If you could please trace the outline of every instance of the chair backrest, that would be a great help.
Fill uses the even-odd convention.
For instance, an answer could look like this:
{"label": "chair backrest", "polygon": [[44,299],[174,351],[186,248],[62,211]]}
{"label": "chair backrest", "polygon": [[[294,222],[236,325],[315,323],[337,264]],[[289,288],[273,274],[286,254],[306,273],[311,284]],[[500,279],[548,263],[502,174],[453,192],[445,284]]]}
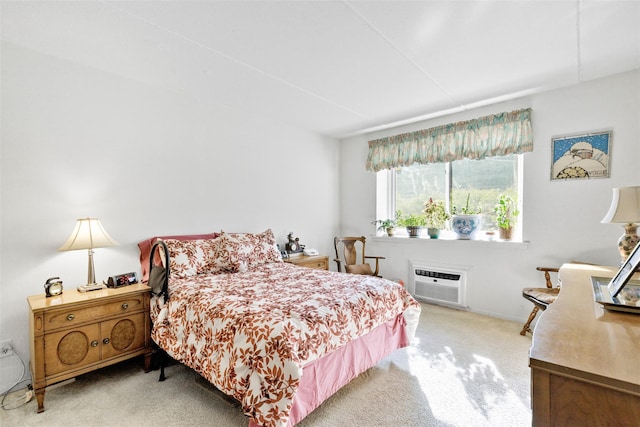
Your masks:
{"label": "chair backrest", "polygon": [[[545,282],[546,287],[550,289],[554,287],[552,282],[550,273],[552,272],[554,273],[558,273],[559,269],[558,268],[542,267],[537,267],[536,270],[543,272],[544,272]],[[558,279],[558,285],[560,284]]]}
{"label": "chair backrest", "polygon": [[334,237],[334,244],[336,255],[336,259],[342,261],[338,263],[339,272],[341,270],[340,265],[348,265],[365,264],[365,254],[366,238],[363,236],[359,237]]}

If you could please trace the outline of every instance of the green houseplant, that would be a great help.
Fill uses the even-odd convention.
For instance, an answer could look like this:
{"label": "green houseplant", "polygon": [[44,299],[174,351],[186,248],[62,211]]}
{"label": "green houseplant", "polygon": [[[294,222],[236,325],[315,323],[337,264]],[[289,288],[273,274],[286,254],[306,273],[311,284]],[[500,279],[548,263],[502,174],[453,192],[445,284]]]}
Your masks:
{"label": "green houseplant", "polygon": [[496,222],[499,228],[500,238],[504,240],[510,240],[511,238],[513,226],[517,217],[520,213],[517,207],[516,201],[510,196],[505,194],[500,194],[498,200],[498,201],[494,207],[494,212],[496,215]]}
{"label": "green houseplant", "polygon": [[431,198],[423,204],[425,207],[423,211],[426,219],[426,224],[428,228],[428,233],[431,238],[438,238],[440,229],[443,229],[446,223],[451,217],[446,208],[444,201],[440,200],[435,201]]}
{"label": "green houseplant", "polygon": [[384,231],[386,232],[388,236],[393,236],[395,227],[399,224],[397,220],[399,215],[399,211],[397,211],[394,219],[376,220],[371,223],[377,226],[377,230]]}
{"label": "green houseplant", "polygon": [[408,215],[404,215],[401,211],[397,211],[397,225],[402,227],[406,227],[409,237],[419,237],[422,227],[426,226],[426,216],[422,214],[413,213]]}

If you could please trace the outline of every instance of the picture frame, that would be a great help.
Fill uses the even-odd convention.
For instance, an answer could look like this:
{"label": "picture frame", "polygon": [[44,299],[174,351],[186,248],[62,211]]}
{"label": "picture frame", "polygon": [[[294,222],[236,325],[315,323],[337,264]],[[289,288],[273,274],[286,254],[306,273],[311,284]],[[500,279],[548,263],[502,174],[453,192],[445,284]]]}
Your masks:
{"label": "picture frame", "polygon": [[605,178],[610,178],[610,169],[612,130],[603,130],[589,133],[565,136],[553,137],[551,147],[551,166],[550,177],[552,181],[560,181]]}
{"label": "picture frame", "polygon": [[608,286],[611,294],[615,299],[627,284],[635,272],[637,272],[640,265],[640,245],[638,243],[627,259],[612,279]]}
{"label": "picture frame", "polygon": [[614,277],[610,279],[592,276],[591,278],[594,296],[594,300],[608,310],[638,314],[640,314],[640,280],[631,278],[638,270],[640,263],[640,243],[634,249],[627,259],[619,269]]}

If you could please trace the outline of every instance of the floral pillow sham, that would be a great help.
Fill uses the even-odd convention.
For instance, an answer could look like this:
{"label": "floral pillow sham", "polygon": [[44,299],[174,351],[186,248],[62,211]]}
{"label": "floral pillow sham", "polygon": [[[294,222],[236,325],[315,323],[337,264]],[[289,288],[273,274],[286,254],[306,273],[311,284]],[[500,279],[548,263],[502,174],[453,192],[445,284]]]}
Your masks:
{"label": "floral pillow sham", "polygon": [[171,275],[181,278],[202,274],[216,274],[226,272],[244,272],[266,263],[283,262],[277,248],[275,236],[270,228],[264,232],[259,234],[247,233],[228,233],[222,232],[217,238],[211,239],[184,240],[172,239],[164,240],[169,251]]}
{"label": "floral pillow sham", "polygon": [[169,251],[170,263],[170,271],[173,276],[181,278],[203,273],[208,270],[207,266],[208,254],[215,246],[215,239],[193,240],[186,240],[168,239],[164,241]]}
{"label": "floral pillow sham", "polygon": [[281,255],[277,248],[275,236],[270,228],[264,232],[259,234],[245,233],[227,233],[222,231],[219,238],[220,242],[218,249],[217,258],[218,265],[222,265],[226,266],[228,272],[244,272],[266,263],[282,262]]}
{"label": "floral pillow sham", "polygon": [[[154,243],[158,240],[163,240],[165,241],[169,239],[182,240],[194,240],[215,239],[220,234],[216,233],[206,233],[208,234],[190,235],[156,236],[145,240],[138,243],[138,247],[140,252],[140,262],[142,274],[142,280],[145,284],[148,280],[149,272],[150,260],[149,258],[151,249]],[[158,257],[154,260],[158,263],[160,262],[160,258]],[[155,256],[158,256],[157,252]]]}

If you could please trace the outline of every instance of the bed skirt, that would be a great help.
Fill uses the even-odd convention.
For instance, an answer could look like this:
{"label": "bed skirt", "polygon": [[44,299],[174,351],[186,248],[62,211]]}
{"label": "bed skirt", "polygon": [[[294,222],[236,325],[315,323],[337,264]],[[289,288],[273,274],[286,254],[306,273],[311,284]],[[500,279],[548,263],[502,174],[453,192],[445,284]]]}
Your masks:
{"label": "bed skirt", "polygon": [[[287,426],[293,426],[298,423],[327,399],[360,374],[375,365],[381,360],[394,351],[409,345],[409,335],[406,329],[406,321],[402,313],[395,318],[381,325],[366,335],[359,338],[327,355],[304,366],[299,386],[293,401]],[[249,427],[261,427],[252,420],[249,420]]]}

